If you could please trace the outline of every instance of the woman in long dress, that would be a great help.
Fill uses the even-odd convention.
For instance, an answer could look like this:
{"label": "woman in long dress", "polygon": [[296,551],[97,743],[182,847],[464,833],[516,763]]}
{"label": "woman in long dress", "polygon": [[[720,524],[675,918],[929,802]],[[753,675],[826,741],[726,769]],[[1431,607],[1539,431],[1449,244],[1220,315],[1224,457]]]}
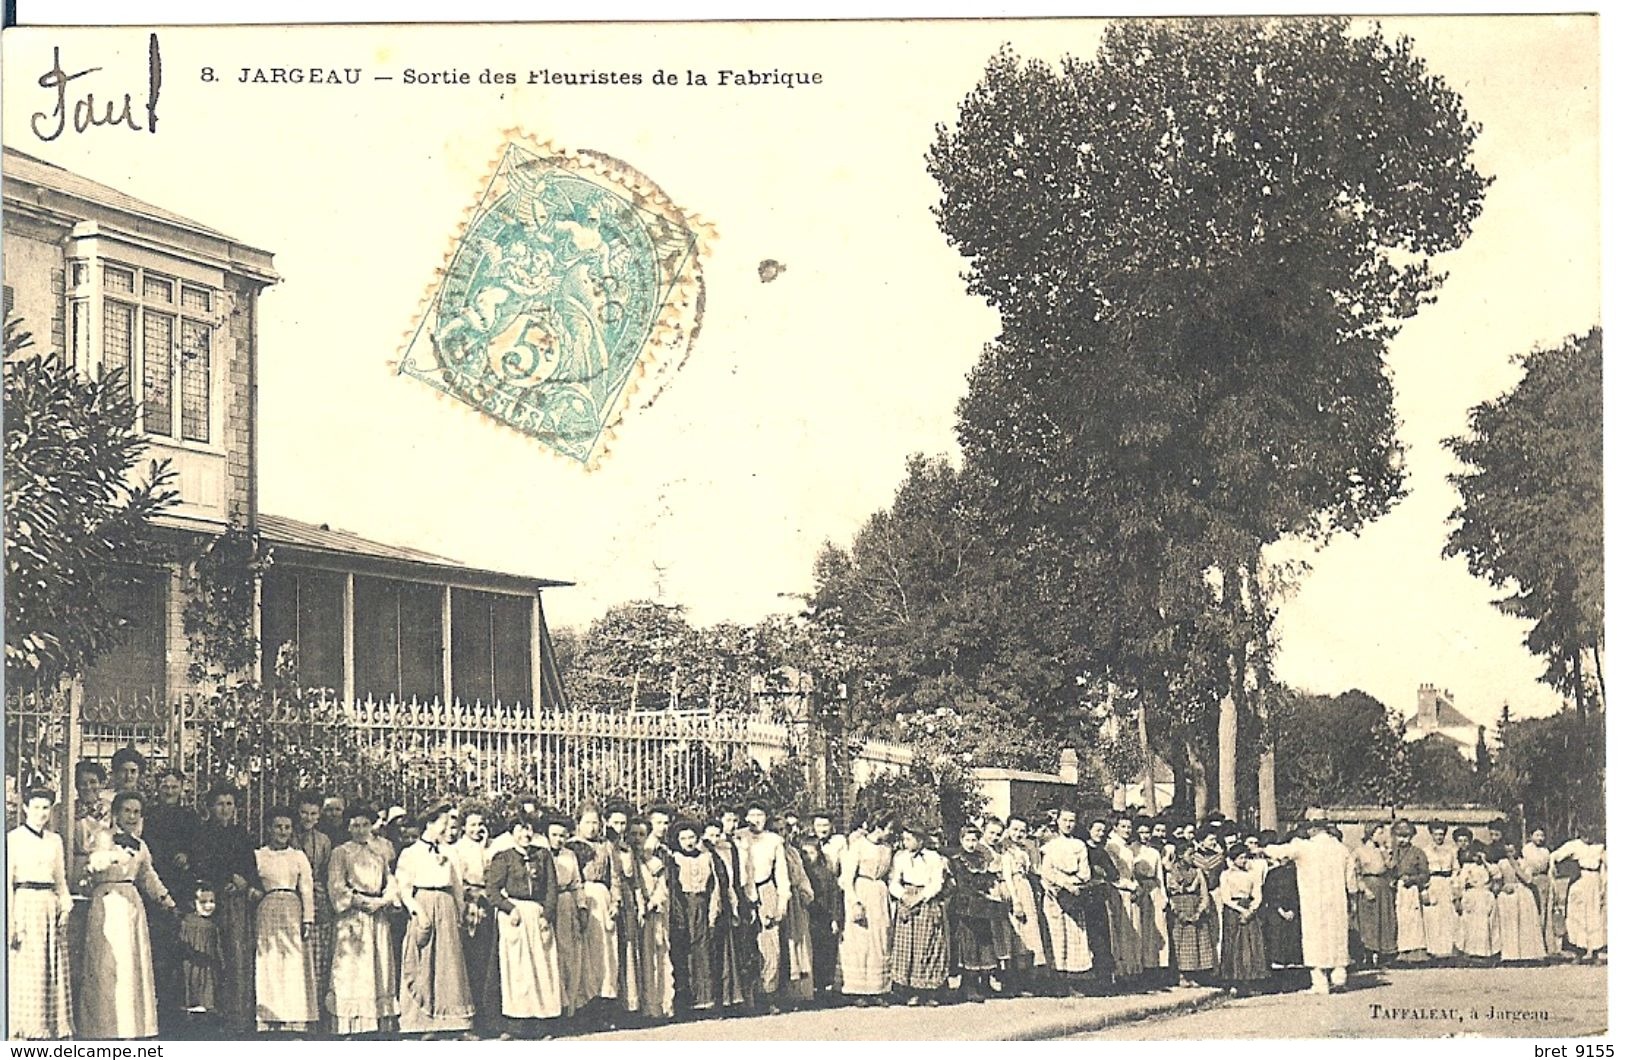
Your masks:
{"label": "woman in long dress", "polygon": [[1043,845],[1040,855],[1040,873],[1043,884],[1043,911],[1051,947],[1051,966],[1058,977],[1071,980],[1060,985],[1074,991],[1082,985],[1079,978],[1095,968],[1095,952],[1089,938],[1085,890],[1092,880],[1088,846],[1072,834],[1076,824],[1076,813],[1068,808],[1058,812],[1055,835]]}
{"label": "woman in long dress", "polygon": [[1487,864],[1487,856],[1483,846],[1476,843],[1469,848],[1466,859],[1457,876],[1460,910],[1458,948],[1467,958],[1480,963],[1491,960],[1499,954],[1500,944],[1495,894],[1491,890],[1492,876]]}
{"label": "woman in long dress", "polygon": [[841,856],[840,886],[844,896],[844,921],[838,949],[841,971],[841,993],[859,998],[859,1004],[868,1004],[890,992],[889,956],[891,945],[891,911],[888,884],[893,852],[887,841],[890,831],[889,822],[882,822],[862,834],[854,834]]}
{"label": "woman in long dress", "polygon": [[998,866],[1009,902],[1012,956],[1008,972],[1023,979],[1018,992],[1030,995],[1033,984],[1030,979],[1035,970],[1048,965],[1041,912],[1033,882],[1035,873],[1031,857],[1022,841],[1025,837],[1025,822],[1013,817],[1006,832],[995,819],[990,819],[984,826],[984,840],[998,856]]}
{"label": "woman in long dress", "polygon": [[6,849],[7,876],[7,922],[10,934],[6,977],[10,1036],[14,1039],[64,1039],[73,1036],[66,929],[73,899],[67,883],[64,845],[60,835],[47,829],[55,797],[48,789],[27,789],[22,800],[23,823],[8,834]]}
{"label": "woman in long dress", "polygon": [[788,887],[784,891],[784,915],[781,933],[784,971],[783,996],[795,1004],[813,1000],[815,993],[812,940],[809,909],[814,896],[812,882],[806,871],[799,845],[794,842],[785,842],[785,860],[790,878]]}
{"label": "woman in long dress", "polygon": [[1436,822],[1429,826],[1430,843],[1423,851],[1428,863],[1429,881],[1422,898],[1424,936],[1429,957],[1436,961],[1451,958],[1455,953],[1459,927],[1454,888],[1454,879],[1459,869],[1457,845],[1449,840],[1447,827],[1442,823]]}
{"label": "woman in long dress", "polygon": [[173,913],[176,904],[154,870],[149,850],[139,837],[143,806],[142,797],[133,791],[117,794],[112,807],[113,829],[98,831],[91,840],[85,866],[89,899],[79,992],[78,1031],[89,1039],[130,1039],[155,1037],[158,1033],[154,981],[149,930],[141,893]]}
{"label": "woman in long dress", "polygon": [[275,807],[266,814],[268,845],[256,851],[256,866],[265,891],[256,913],[256,954],[255,961],[256,1021],[259,1031],[304,1032],[319,1020],[314,956],[307,944],[315,919],[313,872],[305,852],[291,846],[294,830],[294,812],[286,807]]}
{"label": "woman in long dress", "polygon": [[560,974],[562,1015],[570,1016],[596,998],[596,983],[589,983],[585,965],[586,932],[588,927],[588,911],[582,899],[582,876],[577,856],[568,844],[571,822],[561,817],[552,817],[546,822],[547,844],[553,856],[556,894],[556,911],[553,924]]}
{"label": "woman in long dress", "polygon": [[1218,978],[1234,992],[1250,991],[1253,984],[1268,979],[1270,972],[1259,914],[1262,904],[1261,887],[1257,875],[1246,868],[1247,854],[1238,844],[1227,852],[1228,867],[1221,876],[1219,886],[1213,896],[1221,911],[1221,936],[1218,965]]}
{"label": "woman in long dress", "polygon": [[1579,868],[1579,876],[1568,889],[1565,918],[1566,932],[1569,943],[1582,951],[1581,960],[1588,962],[1595,960],[1596,952],[1608,945],[1606,897],[1607,864],[1604,844],[1595,841],[1595,829],[1580,830],[1580,835],[1559,847],[1551,856],[1555,867],[1571,859]]}
{"label": "woman in long dress", "polygon": [[1500,845],[1493,853],[1495,863],[1492,867],[1498,879],[1497,909],[1501,938],[1501,958],[1503,963],[1544,961],[1547,956],[1543,935],[1543,929],[1530,881],[1513,855],[1512,845]]}
{"label": "woman in long dress", "polygon": [[1424,896],[1430,880],[1427,858],[1413,842],[1415,827],[1408,821],[1402,820],[1393,825],[1394,846],[1392,856],[1392,873],[1395,885],[1396,944],[1399,962],[1420,963],[1428,960],[1424,907]]}
{"label": "woman in long dress", "polygon": [[377,815],[370,806],[353,806],[347,811],[349,840],[334,848],[329,863],[328,886],[335,913],[335,943],[327,1002],[336,1033],[346,1036],[391,1032],[398,1027],[399,1007],[397,998],[398,968],[391,938],[391,927],[386,911],[400,906],[396,883],[391,867],[395,855],[388,841],[373,834]]}
{"label": "woman in long dress", "polygon": [[907,995],[909,1005],[938,1004],[937,992],[947,983],[949,953],[944,894],[947,867],[939,854],[925,847],[926,832],[912,823],[900,829],[903,849],[893,858],[888,889],[894,901],[890,974],[893,984]]}
{"label": "woman in long dress", "polygon": [[1354,870],[1356,874],[1355,911],[1358,934],[1368,960],[1374,964],[1387,963],[1397,954],[1396,894],[1392,860],[1382,841],[1383,823],[1372,821],[1364,825],[1364,842],[1353,852]]}
{"label": "woman in long dress", "polygon": [[685,967],[680,979],[684,987],[683,1005],[700,1013],[714,1009],[718,1003],[719,971],[717,965],[718,925],[723,913],[722,880],[713,856],[701,847],[698,825],[690,820],[678,824],[675,830],[677,846],[673,862],[675,876],[670,882],[673,924],[682,941],[681,952]]}
{"label": "woman in long dress", "polygon": [[1193,859],[1193,845],[1187,840],[1179,840],[1175,846],[1175,858],[1165,872],[1165,885],[1169,901],[1171,945],[1172,955],[1181,985],[1191,985],[1190,975],[1211,973],[1217,964],[1215,933],[1210,926],[1213,915],[1213,903],[1207,888],[1205,875]]}
{"label": "woman in long dress", "polygon": [[191,864],[200,881],[213,885],[217,901],[216,921],[221,950],[222,964],[218,994],[220,1017],[227,1034],[246,1035],[255,1027],[255,953],[253,905],[264,892],[258,874],[254,843],[245,829],[237,824],[239,801],[237,790],[227,783],[215,786],[207,796],[210,817],[198,828]]}
{"label": "woman in long dress", "polygon": [[512,842],[492,856],[485,870],[486,895],[495,914],[497,929],[495,951],[485,974],[483,1009],[504,1038],[542,1033],[539,1021],[555,1019],[563,1014],[563,992],[553,925],[557,914],[557,889],[552,852],[534,844],[537,821],[521,814],[509,822],[507,832]]}
{"label": "woman in long dress", "polygon": [[628,846],[638,861],[639,886],[644,902],[638,974],[641,1015],[654,1020],[670,1020],[674,1014],[675,991],[671,952],[671,882],[666,860],[649,847],[649,824],[640,818],[630,826]]}
{"label": "woman in long dress", "polygon": [[399,995],[401,1032],[431,1036],[443,1033],[468,1032],[472,1029],[474,1007],[461,945],[463,911],[461,885],[456,865],[441,847],[452,806],[441,802],[422,815],[420,838],[400,853],[396,868],[397,885],[409,916],[403,943]]}
{"label": "woman in long dress", "polygon": [[[1165,976],[1170,963],[1170,947],[1167,923],[1167,901],[1163,878],[1162,853],[1151,838],[1152,823],[1147,817],[1135,821],[1135,840],[1129,847],[1134,881],[1138,885],[1134,895],[1138,906],[1142,967],[1160,978]],[[1260,858],[1258,863],[1267,864],[1267,859]],[[1261,878],[1262,872],[1254,872]]]}

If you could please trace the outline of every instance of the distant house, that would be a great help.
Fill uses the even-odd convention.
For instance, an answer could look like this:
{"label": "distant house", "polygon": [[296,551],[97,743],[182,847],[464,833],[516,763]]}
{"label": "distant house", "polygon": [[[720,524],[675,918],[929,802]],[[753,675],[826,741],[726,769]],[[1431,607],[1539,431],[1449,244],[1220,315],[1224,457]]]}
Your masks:
{"label": "distant house", "polygon": [[1417,709],[1415,714],[1405,719],[1406,725],[1405,737],[1407,741],[1416,741],[1434,735],[1446,740],[1467,760],[1474,759],[1480,731],[1484,728],[1454,707],[1451,691],[1426,683],[1419,686]]}
{"label": "distant house", "polygon": [[565,700],[542,607],[541,590],[569,584],[541,576],[476,569],[454,560],[261,511],[258,500],[257,322],[259,297],[279,281],[270,252],[8,147],[4,152],[4,298],[6,315],[19,314],[36,337],[36,350],[59,349],[87,374],[121,370],[135,393],[151,458],[172,461],[180,501],[159,519],[168,563],[144,570],[122,605],[128,636],[81,677],[86,725],[161,722],[171,702],[198,690],[188,672],[193,658],[183,626],[188,560],[229,527],[248,527],[272,547],[275,560],[260,586],[258,622],[263,668],[272,666],[282,644],[296,648],[298,682],[344,697],[557,707]]}

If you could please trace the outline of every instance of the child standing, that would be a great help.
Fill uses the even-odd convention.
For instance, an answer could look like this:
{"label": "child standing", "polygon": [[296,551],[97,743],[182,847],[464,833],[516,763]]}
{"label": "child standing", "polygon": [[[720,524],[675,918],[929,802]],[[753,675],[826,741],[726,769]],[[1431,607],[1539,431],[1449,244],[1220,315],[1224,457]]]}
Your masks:
{"label": "child standing", "polygon": [[1193,859],[1193,845],[1188,839],[1175,843],[1175,856],[1166,873],[1166,888],[1169,906],[1171,945],[1181,986],[1194,985],[1192,976],[1210,973],[1217,963],[1212,927],[1212,903],[1204,875]]}
{"label": "child standing", "polygon": [[186,1013],[189,1037],[199,1040],[208,1040],[218,1036],[218,1015],[217,990],[222,967],[221,943],[214,917],[217,899],[214,888],[207,884],[199,884],[194,889],[192,908],[182,919],[179,930],[182,961],[183,1002]]}

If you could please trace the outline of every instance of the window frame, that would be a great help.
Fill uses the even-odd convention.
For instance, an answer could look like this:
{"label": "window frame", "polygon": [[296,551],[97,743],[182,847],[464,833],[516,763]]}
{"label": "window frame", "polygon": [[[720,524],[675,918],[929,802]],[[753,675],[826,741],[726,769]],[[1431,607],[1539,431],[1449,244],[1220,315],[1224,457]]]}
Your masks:
{"label": "window frame", "polygon": [[[106,317],[110,306],[120,307],[130,315],[128,386],[138,408],[140,433],[158,444],[224,456],[224,396],[218,335],[225,320],[224,289],[186,274],[192,269],[148,264],[135,256],[94,254],[69,259],[68,319],[71,323],[70,356],[83,366],[107,364]],[[167,323],[168,347],[150,360],[163,365],[168,403],[166,422],[156,422],[149,407],[149,320],[163,318]],[[201,357],[204,404],[200,421],[188,403],[188,380],[193,381],[192,394],[196,395],[196,352],[189,341],[199,335],[204,341]],[[107,280],[108,268],[130,274],[130,290],[114,290]],[[150,285],[167,285],[167,301],[148,291]],[[201,293],[205,305],[200,308],[187,296]]]}

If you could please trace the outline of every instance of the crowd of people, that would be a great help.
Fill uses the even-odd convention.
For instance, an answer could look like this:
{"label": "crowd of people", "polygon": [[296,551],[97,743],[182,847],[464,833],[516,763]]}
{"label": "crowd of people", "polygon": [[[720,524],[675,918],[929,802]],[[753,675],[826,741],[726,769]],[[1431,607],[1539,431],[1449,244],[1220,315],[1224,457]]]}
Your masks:
{"label": "crowd of people", "polygon": [[41,788],[23,793],[20,825],[8,834],[9,1021],[13,1038],[236,1038],[258,1032],[300,1036],[530,1038],[670,1020],[772,1012],[805,1005],[977,1002],[993,996],[1144,991],[1197,982],[1237,991],[1341,988],[1351,966],[1594,960],[1606,944],[1606,852],[1589,831],[1551,850],[1537,828],[1520,847],[1498,822],[1481,841],[1471,830],[1429,821],[1424,844],[1410,821],[1368,823],[1357,846],[1326,821],[1307,820],[1289,836],[1247,831],[1218,815],[1199,822],[1111,813],[1087,819],[1064,807],[1035,821],[987,816],[946,836],[889,814],[865,814],[844,827],[830,814],[748,803],[702,818],[667,806],[583,805],[567,815],[524,796],[503,800],[505,809],[443,801],[408,812],[308,792],[265,813],[260,847],[238,819],[240,793],[224,783],[206,793],[202,816],[183,803],[183,777],[164,772],[148,796],[140,756],[130,749],[115,756],[111,791],[101,765],[83,761],[75,772],[77,812],[62,834],[53,829],[54,794]]}

